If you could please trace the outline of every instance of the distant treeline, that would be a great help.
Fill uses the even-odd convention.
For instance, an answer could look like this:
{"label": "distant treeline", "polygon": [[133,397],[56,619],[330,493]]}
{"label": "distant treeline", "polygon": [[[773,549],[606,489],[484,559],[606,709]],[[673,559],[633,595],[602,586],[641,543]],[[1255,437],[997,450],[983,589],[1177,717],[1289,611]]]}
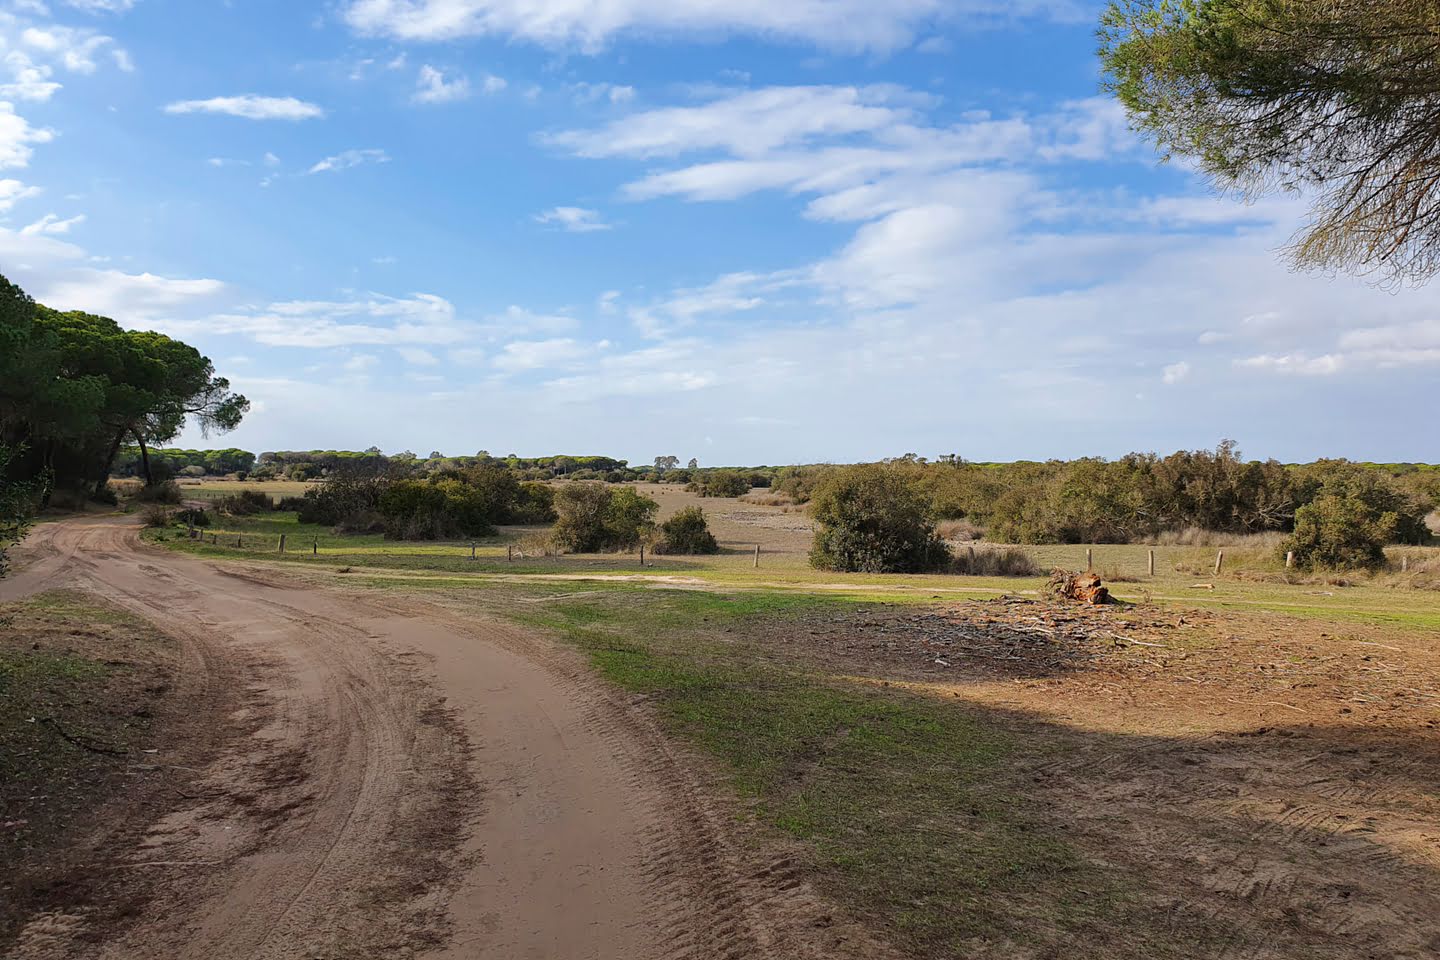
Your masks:
{"label": "distant treeline", "polygon": [[[1123,543],[1150,540],[1168,532],[1192,529],[1239,534],[1292,531],[1305,507],[1347,508],[1382,532],[1387,542],[1418,543],[1429,539],[1425,518],[1440,502],[1440,469],[1423,464],[1364,464],[1335,459],[1296,465],[1242,459],[1229,440],[1212,451],[1182,451],[1163,457],[1150,453],[1134,453],[1113,461],[1097,458],[1063,461],[972,464],[955,457],[932,463],[911,455],[885,462],[923,496],[935,520],[965,519],[984,531],[988,540],[1016,543]],[[836,466],[781,467],[772,484],[774,490],[804,504]]]}
{"label": "distant treeline", "polygon": [[[167,477],[241,474],[246,476],[253,468],[257,459],[255,454],[234,448],[217,450],[189,450],[174,448],[162,448],[149,450],[151,472],[161,472]],[[127,447],[120,449],[110,475],[121,477],[142,477],[144,473],[144,458],[139,447]]]}

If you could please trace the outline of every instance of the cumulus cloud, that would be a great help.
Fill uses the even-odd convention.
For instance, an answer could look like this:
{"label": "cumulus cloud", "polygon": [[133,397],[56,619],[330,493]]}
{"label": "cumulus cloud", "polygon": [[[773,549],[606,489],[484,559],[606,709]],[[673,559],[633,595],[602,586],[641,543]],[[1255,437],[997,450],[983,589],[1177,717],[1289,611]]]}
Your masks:
{"label": "cumulus cloud", "polygon": [[27,167],[33,154],[33,145],[47,143],[54,139],[55,133],[47,129],[33,127],[27,119],[17,114],[12,103],[0,101],[0,169]]}
{"label": "cumulus cloud", "polygon": [[411,99],[418,103],[431,104],[457,101],[467,98],[470,94],[470,83],[467,77],[461,75],[448,79],[442,71],[426,63],[420,68],[417,80],[417,88]]}
{"label": "cumulus cloud", "polygon": [[1177,384],[1187,379],[1191,373],[1191,365],[1185,361],[1180,361],[1165,366],[1162,372],[1162,381],[1167,385]]}
{"label": "cumulus cloud", "polygon": [[38,195],[42,192],[39,188],[27,185],[16,179],[0,179],[0,212],[9,212],[17,203]]}
{"label": "cumulus cloud", "polygon": [[280,120],[297,121],[323,117],[326,113],[318,105],[292,97],[275,97],[247,94],[236,96],[224,96],[201,100],[190,100],[173,102],[164,107],[165,113],[181,115],[185,114],[206,113],[231,116],[253,120]]}

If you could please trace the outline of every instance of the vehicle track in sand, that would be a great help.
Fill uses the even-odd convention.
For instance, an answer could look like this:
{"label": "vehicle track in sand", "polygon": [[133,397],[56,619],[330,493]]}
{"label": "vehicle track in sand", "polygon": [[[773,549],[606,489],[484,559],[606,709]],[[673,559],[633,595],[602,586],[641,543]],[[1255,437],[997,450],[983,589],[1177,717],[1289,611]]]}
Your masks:
{"label": "vehicle track in sand", "polygon": [[[96,929],[103,911],[82,905],[33,918],[14,947],[23,960],[165,958],[169,960],[290,960],[294,958],[677,958],[884,956],[853,924],[838,923],[790,865],[730,841],[725,813],[647,715],[588,673],[576,655],[543,638],[501,623],[469,620],[419,600],[378,592],[344,592],[288,582],[281,572],[210,563],[146,546],[125,519],[105,516],[41,525],[26,544],[24,569],[0,585],[0,600],[66,585],[95,592],[154,622],[185,645],[187,668],[181,684],[210,740],[210,761],[188,773],[173,810],[129,835],[102,868],[148,888],[143,907],[125,923]],[[144,758],[144,768],[162,771],[187,754],[178,746]]]}

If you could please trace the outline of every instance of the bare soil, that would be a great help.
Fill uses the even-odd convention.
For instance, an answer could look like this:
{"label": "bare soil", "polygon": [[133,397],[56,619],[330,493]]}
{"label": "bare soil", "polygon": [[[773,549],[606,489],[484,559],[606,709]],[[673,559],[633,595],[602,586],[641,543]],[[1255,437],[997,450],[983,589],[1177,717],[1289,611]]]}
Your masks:
{"label": "bare soil", "polygon": [[416,599],[298,585],[284,573],[213,564],[141,545],[134,527],[120,518],[79,518],[38,528],[17,577],[0,584],[0,602],[60,587],[89,591],[155,624],[178,645],[176,678],[193,713],[135,759],[165,800],[141,805],[127,788],[116,799],[128,813],[97,811],[93,836],[75,836],[74,885],[34,899],[8,954],[31,960],[62,958],[440,958],[879,957],[885,952],[826,906],[784,862],[733,842],[724,812],[644,714],[594,678],[574,654],[516,628],[457,615]]}
{"label": "bare soil", "polygon": [[1150,898],[1153,922],[1194,937],[1195,956],[1237,958],[1424,958],[1440,956],[1440,650],[1427,632],[1331,625],[1276,616],[1183,611],[1150,607],[1101,608],[1012,598],[932,608],[878,607],[811,619],[804,629],[773,637],[794,655],[864,683],[892,685],[947,699],[1051,746],[1048,759],[1012,773],[1048,805],[1054,822],[1097,862],[1115,867]]}

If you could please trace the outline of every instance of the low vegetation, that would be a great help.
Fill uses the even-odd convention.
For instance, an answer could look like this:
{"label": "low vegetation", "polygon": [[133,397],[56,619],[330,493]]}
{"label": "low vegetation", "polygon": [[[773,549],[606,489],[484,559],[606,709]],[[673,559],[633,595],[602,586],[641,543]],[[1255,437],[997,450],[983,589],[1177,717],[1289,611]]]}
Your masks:
{"label": "low vegetation", "polygon": [[719,553],[719,544],[710,530],[703,510],[697,506],[684,507],[662,523],[660,529],[662,537],[660,548],[666,554],[704,555]]}
{"label": "low vegetation", "polygon": [[876,465],[850,467],[829,473],[816,489],[811,499],[811,512],[817,526],[810,561],[817,569],[841,572],[894,573],[918,573],[945,569],[951,559],[950,550],[936,532],[930,508],[918,489],[892,468]]}
{"label": "low vegetation", "polygon": [[595,482],[575,482],[560,487],[555,496],[556,521],[553,536],[554,543],[564,550],[587,553],[608,550],[628,549],[637,546],[654,527],[654,521],[659,509],[658,503],[630,488],[616,488]]}

